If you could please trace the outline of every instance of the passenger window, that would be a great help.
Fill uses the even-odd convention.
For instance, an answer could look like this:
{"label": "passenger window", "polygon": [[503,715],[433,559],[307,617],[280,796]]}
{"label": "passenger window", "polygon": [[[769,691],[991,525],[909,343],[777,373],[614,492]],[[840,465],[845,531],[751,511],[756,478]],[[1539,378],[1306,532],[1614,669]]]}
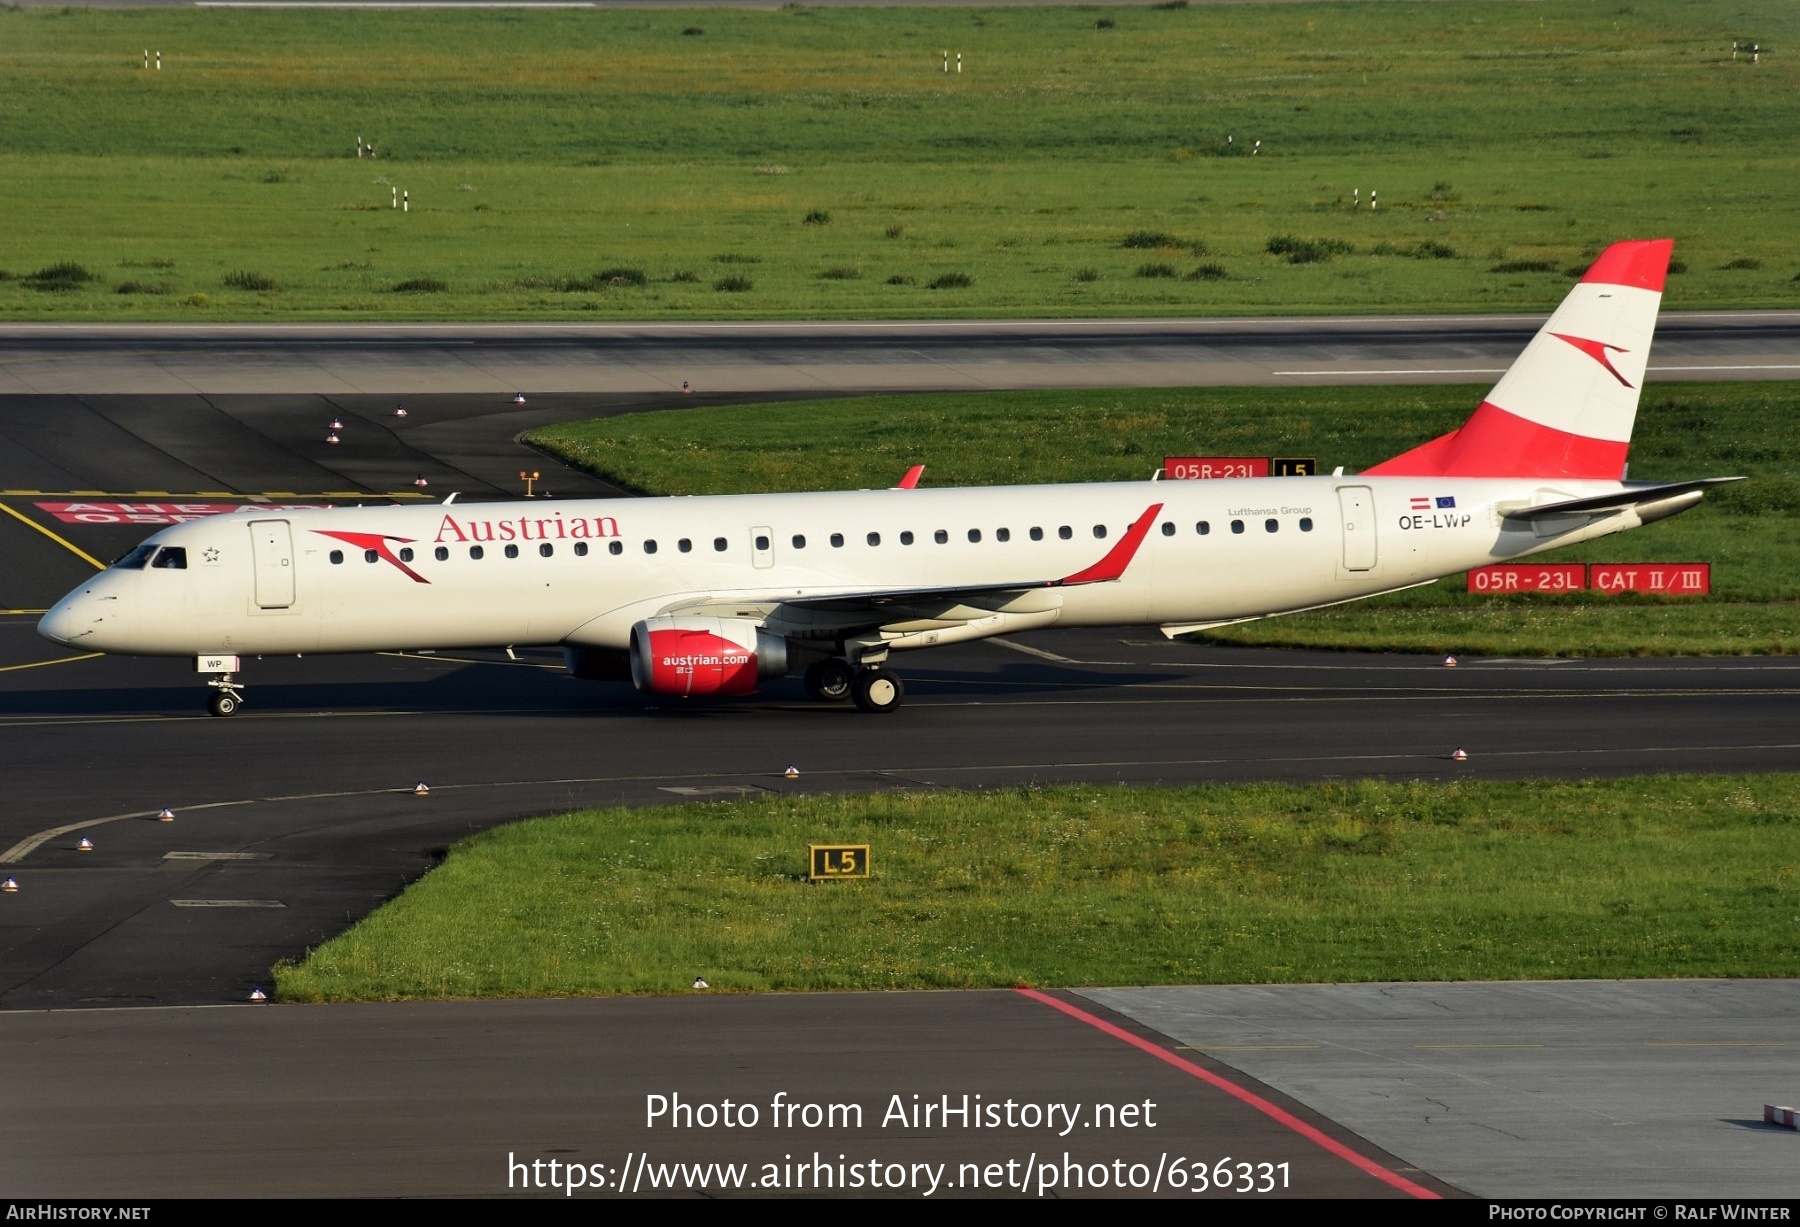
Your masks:
{"label": "passenger window", "polygon": [[1107,535],[1108,530],[1104,524],[1096,524],[1093,528],[1093,534],[1096,539],[1104,539]]}
{"label": "passenger window", "polygon": [[611,555],[617,556],[623,554],[623,546],[621,542],[615,540],[610,542],[608,548]]}
{"label": "passenger window", "polygon": [[655,554],[658,548],[657,543],[654,539],[646,539],[643,544],[643,549],[646,554]]}
{"label": "passenger window", "polygon": [[1273,517],[1265,521],[1265,530],[1269,533],[1276,533],[1279,529],[1279,521]]}
{"label": "passenger window", "polygon": [[867,542],[869,546],[873,547],[881,545],[881,535],[877,532],[871,532],[867,534]]}
{"label": "passenger window", "polygon": [[481,560],[484,556],[484,550],[482,546],[478,545],[470,546],[469,553],[469,557],[473,560]]}
{"label": "passenger window", "polygon": [[186,569],[187,563],[186,551],[184,547],[163,547],[156,556],[152,564],[154,569]]}
{"label": "passenger window", "polygon": [[1230,523],[1231,531],[1235,534],[1242,534],[1245,530],[1245,525],[1242,520],[1234,519]]}
{"label": "passenger window", "polygon": [[576,542],[573,546],[573,553],[579,557],[584,557],[589,553],[589,548],[587,542]]}
{"label": "passenger window", "polygon": [[1072,539],[1072,527],[1066,525],[1058,527],[1058,537],[1063,540],[1068,540]]}
{"label": "passenger window", "polygon": [[678,550],[682,553],[690,553],[692,548],[692,543],[690,539],[683,538],[678,540]]}
{"label": "passenger window", "polygon": [[835,548],[841,548],[844,543],[844,536],[840,533],[833,533],[830,537],[830,544]]}
{"label": "passenger window", "polygon": [[[754,539],[754,548],[758,551],[766,551],[770,549],[771,542],[769,537],[760,535]],[[620,552],[615,548],[614,553]]]}
{"label": "passenger window", "polygon": [[141,544],[113,562],[110,567],[117,569],[143,569],[151,556],[155,552],[156,546],[149,544]]}
{"label": "passenger window", "polygon": [[1206,521],[1200,521],[1196,523],[1196,533],[1203,536],[1210,534],[1210,524]]}
{"label": "passenger window", "polygon": [[968,540],[972,543],[979,543],[983,537],[980,529],[970,529],[967,534]]}
{"label": "passenger window", "polygon": [[329,553],[329,561],[334,565],[341,565],[344,560],[344,553],[340,550],[334,550]]}
{"label": "passenger window", "polygon": [[725,552],[728,548],[728,542],[726,538],[722,537],[718,537],[714,539],[713,546],[716,552]]}
{"label": "passenger window", "polygon": [[934,541],[940,544],[947,543],[948,537],[947,531],[942,529],[934,531]]}
{"label": "passenger window", "polygon": [[1309,517],[1302,517],[1299,522],[1299,527],[1302,532],[1311,532],[1313,529],[1313,520]]}
{"label": "passenger window", "polygon": [[517,544],[509,544],[504,547],[504,553],[507,558],[512,559],[516,558],[520,555]]}
{"label": "passenger window", "polygon": [[1175,525],[1171,522],[1163,522],[1161,526],[1161,531],[1164,536],[1173,536],[1176,531]]}
{"label": "passenger window", "polygon": [[1033,526],[1029,531],[1029,536],[1032,541],[1042,541],[1044,534],[1042,528]]}
{"label": "passenger window", "polygon": [[899,539],[901,544],[908,546],[914,543],[914,534],[909,530],[905,530],[900,533]]}
{"label": "passenger window", "polygon": [[1003,543],[1010,541],[1010,529],[1003,527],[996,529],[996,540]]}
{"label": "passenger window", "polygon": [[371,564],[379,561],[379,555],[377,551],[373,549],[365,549],[364,554],[365,562]]}
{"label": "passenger window", "polygon": [[443,546],[438,546],[434,551],[434,556],[437,561],[447,561],[449,554],[448,548]]}
{"label": "passenger window", "polygon": [[795,534],[790,541],[794,549],[803,549],[806,545],[806,539],[804,535],[799,534]]}
{"label": "passenger window", "polygon": [[413,550],[409,547],[402,547],[398,552],[398,556],[401,561],[409,563],[413,561],[415,556]]}
{"label": "passenger window", "polygon": [[541,543],[538,551],[541,557],[548,558],[553,556],[554,548],[552,544],[548,543]]}

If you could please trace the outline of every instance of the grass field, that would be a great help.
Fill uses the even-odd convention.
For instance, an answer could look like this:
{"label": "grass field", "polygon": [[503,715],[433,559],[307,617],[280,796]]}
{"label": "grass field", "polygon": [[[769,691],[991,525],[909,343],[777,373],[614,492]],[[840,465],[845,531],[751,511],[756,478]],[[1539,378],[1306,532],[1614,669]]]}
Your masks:
{"label": "grass field", "polygon": [[[645,492],[674,494],[863,488],[890,486],[912,462],[926,462],[925,484],[941,486],[1144,479],[1169,455],[1311,455],[1325,472],[1342,463],[1351,473],[1460,425],[1486,388],[1438,386],[1017,392],[856,398],[626,416],[541,430],[530,439],[545,449]],[[1206,634],[1221,641],[1378,650],[1548,655],[1792,653],[1800,650],[1800,482],[1789,465],[1791,424],[1800,419],[1800,383],[1678,384],[1646,391],[1637,421],[1630,474],[1641,481],[1741,474],[1752,480],[1712,492],[1701,506],[1672,520],[1542,557],[1583,561],[1707,561],[1713,563],[1714,596],[1697,600],[1552,594],[1500,598],[1469,595],[1462,577],[1329,611],[1253,623]]]}
{"label": "grass field", "polygon": [[[1699,976],[1763,977],[1793,974],[1795,910],[1800,909],[1800,777],[1766,776],[1516,783],[1264,785],[1163,790],[1082,788],[769,800],[675,808],[593,811],[510,826],[463,842],[421,883],[276,976],[279,996],[287,1001],[680,991],[702,974],[714,990],[874,989],[1123,984]],[[805,882],[808,842],[869,842],[874,876],[866,884]]]}
{"label": "grass field", "polygon": [[[1800,300],[1791,223],[1800,199],[1800,58],[1800,9],[1785,0],[1637,0],[1627,5],[1450,2],[1155,8],[393,12],[0,8],[0,319],[595,318],[1172,314],[1549,308],[1567,287],[1566,271],[1618,237],[1673,235],[1684,267],[1669,288],[1670,307],[1785,306]],[[1738,36],[1773,45],[1759,65],[1731,57]],[[942,72],[943,51],[964,54],[965,72]],[[163,52],[163,70],[142,68],[144,50]]]}

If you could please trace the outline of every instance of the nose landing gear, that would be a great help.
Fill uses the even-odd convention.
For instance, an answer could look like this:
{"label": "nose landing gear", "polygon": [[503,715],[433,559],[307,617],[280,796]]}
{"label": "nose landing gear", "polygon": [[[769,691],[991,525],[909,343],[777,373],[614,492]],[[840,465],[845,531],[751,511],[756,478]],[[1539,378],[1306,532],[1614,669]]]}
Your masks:
{"label": "nose landing gear", "polygon": [[234,715],[242,704],[241,684],[233,680],[233,674],[227,673],[220,677],[212,680],[207,684],[214,689],[207,701],[207,709],[212,716],[223,717]]}

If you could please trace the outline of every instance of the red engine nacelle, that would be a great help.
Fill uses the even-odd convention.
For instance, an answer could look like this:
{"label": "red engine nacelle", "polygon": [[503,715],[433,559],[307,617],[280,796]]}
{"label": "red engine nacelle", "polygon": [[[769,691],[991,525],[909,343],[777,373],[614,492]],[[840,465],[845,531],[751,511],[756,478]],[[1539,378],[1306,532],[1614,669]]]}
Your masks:
{"label": "red engine nacelle", "polygon": [[748,620],[698,617],[683,618],[659,617],[642,620],[632,628],[630,655],[632,681],[641,692],[687,696],[711,694],[744,694],[752,691],[760,680],[783,676],[788,672],[787,641]]}

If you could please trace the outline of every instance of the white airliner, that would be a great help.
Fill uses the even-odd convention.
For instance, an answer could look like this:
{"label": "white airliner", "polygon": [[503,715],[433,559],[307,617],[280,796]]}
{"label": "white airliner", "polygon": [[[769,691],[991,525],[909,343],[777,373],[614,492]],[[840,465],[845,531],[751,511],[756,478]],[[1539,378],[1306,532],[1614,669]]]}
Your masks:
{"label": "white airliner", "polygon": [[891,653],[1052,626],[1157,625],[1168,635],[1349,601],[1636,527],[1692,507],[1718,478],[1659,484],[1625,482],[1626,456],[1673,242],[1623,241],[1604,252],[1463,427],[1356,475],[940,489],[898,488],[876,491],[563,502],[454,503],[235,513],[165,528],[59,602],[39,624],[44,637],[77,650],[195,657],[200,673],[213,673],[210,711],[227,716],[241,705],[240,656],[485,646],[560,645],[575,676],[632,680],[645,693],[686,696],[747,694],[761,682],[802,670],[810,695],[882,713],[898,708],[905,688],[886,664]]}

